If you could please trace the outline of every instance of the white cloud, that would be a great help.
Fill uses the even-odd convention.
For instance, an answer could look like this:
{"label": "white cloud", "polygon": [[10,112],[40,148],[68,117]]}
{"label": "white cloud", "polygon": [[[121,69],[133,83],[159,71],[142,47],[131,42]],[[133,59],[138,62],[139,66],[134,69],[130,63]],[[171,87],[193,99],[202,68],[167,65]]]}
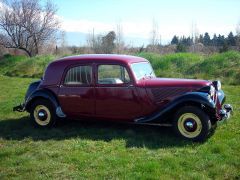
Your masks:
{"label": "white cloud", "polygon": [[0,0],[0,10],[3,10],[4,5],[3,4]]}
{"label": "white cloud", "polygon": [[11,9],[7,4],[0,0],[0,11],[1,9],[0,13],[4,11],[5,10],[10,10]]}
{"label": "white cloud", "polygon": [[87,33],[93,29],[93,27],[96,31],[96,33],[104,32],[112,29],[112,27],[111,25],[99,22],[90,21],[86,20],[61,20],[62,22],[62,29],[68,32],[78,32]]}
{"label": "white cloud", "polygon": [[[78,20],[72,20],[60,18],[62,23],[62,30],[69,32],[74,32],[89,33],[94,29],[95,34],[99,34],[106,33],[112,30],[116,30],[117,23],[107,23],[80,19]],[[166,24],[161,24],[160,20],[158,26],[159,36],[161,35],[162,41],[166,43],[171,41],[171,40],[174,35],[181,36],[191,36],[192,32],[191,31],[191,23],[187,22],[178,22]],[[146,39],[146,40],[150,38],[150,33],[152,29],[152,21],[146,22],[129,22],[123,21],[125,22],[121,22],[122,29],[124,37],[126,37]],[[227,35],[231,31],[235,32],[235,25],[229,25],[213,24],[205,22],[207,23],[197,24],[197,29],[200,34],[207,32],[212,36],[214,33],[219,34]]]}
{"label": "white cloud", "polygon": [[[71,20],[61,19],[62,25],[62,29],[68,32],[75,32],[88,33],[94,29],[94,30],[96,34],[100,33],[104,33],[112,30],[116,30],[116,27],[117,23],[106,23],[94,21],[84,20]],[[133,37],[137,37],[148,38],[150,30],[150,28],[149,24],[139,23],[125,22],[121,24],[124,35],[130,36]]]}

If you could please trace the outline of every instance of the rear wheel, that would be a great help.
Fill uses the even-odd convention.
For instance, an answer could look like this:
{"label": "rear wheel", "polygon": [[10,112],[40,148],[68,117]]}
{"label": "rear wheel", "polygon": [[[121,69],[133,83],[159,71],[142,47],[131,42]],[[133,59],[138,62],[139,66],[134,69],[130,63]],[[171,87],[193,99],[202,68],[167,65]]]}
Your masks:
{"label": "rear wheel", "polygon": [[197,107],[191,106],[185,106],[178,110],[174,118],[173,125],[174,130],[176,134],[186,139],[196,141],[203,141],[207,138],[211,128],[211,122],[209,117],[204,111]]}
{"label": "rear wheel", "polygon": [[54,125],[56,121],[56,115],[52,103],[47,100],[43,99],[38,99],[40,100],[37,100],[32,104],[30,113],[30,117],[34,125],[38,127],[50,127]]}

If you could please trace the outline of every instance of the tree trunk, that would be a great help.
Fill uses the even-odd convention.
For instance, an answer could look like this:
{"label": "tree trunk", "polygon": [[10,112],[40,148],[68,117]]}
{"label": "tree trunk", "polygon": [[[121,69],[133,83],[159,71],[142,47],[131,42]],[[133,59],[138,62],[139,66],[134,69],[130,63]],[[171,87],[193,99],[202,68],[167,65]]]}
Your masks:
{"label": "tree trunk", "polygon": [[21,47],[16,49],[20,49],[27,53],[29,57],[32,57],[32,53],[27,50],[28,49],[22,48]]}

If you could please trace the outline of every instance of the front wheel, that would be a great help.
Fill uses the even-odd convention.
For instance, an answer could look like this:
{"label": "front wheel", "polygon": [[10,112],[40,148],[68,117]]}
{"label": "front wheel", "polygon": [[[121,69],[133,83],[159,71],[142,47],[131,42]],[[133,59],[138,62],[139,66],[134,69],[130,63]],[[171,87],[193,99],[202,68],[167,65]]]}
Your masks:
{"label": "front wheel", "polygon": [[32,104],[30,113],[30,117],[34,125],[38,127],[50,127],[54,125],[56,121],[56,116],[52,103],[44,99],[40,99],[38,100],[37,100]]}
{"label": "front wheel", "polygon": [[174,118],[173,125],[174,130],[176,134],[186,139],[194,141],[203,141],[207,138],[211,128],[211,122],[209,116],[201,109],[197,107],[191,106],[185,106],[178,110]]}

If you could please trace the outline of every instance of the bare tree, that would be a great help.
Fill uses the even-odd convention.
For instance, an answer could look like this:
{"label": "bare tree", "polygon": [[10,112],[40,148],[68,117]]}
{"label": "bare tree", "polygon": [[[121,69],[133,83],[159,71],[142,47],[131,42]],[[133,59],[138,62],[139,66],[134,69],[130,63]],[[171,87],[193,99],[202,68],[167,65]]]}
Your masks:
{"label": "bare tree", "polygon": [[63,48],[67,47],[66,34],[66,32],[65,31],[61,31],[60,34],[60,44],[62,48]]}
{"label": "bare tree", "polygon": [[150,43],[147,47],[148,51],[157,52],[159,52],[159,49],[161,52],[160,48],[161,49],[160,47],[161,43],[161,37],[159,33],[158,23],[157,23],[155,19],[153,19],[152,24],[152,28],[150,34]]}
{"label": "bare tree", "polygon": [[103,35],[99,34],[95,36],[94,40],[93,49],[94,53],[99,54],[103,53],[103,49],[102,44]]}
{"label": "bare tree", "polygon": [[68,47],[68,44],[66,38],[66,32],[65,31],[61,31],[60,34],[60,36],[58,40],[59,40],[60,47],[59,48],[57,53],[59,53],[63,55],[66,54],[70,54],[71,53]]}
{"label": "bare tree", "polygon": [[152,29],[150,33],[151,34],[150,39],[150,45],[155,46],[159,44],[159,30],[158,25],[155,19],[153,19],[152,25]]}
{"label": "bare tree", "polygon": [[116,49],[117,53],[122,53],[122,52],[124,48],[123,32],[123,30],[122,26],[120,22],[118,22],[116,26]]}
{"label": "bare tree", "polygon": [[105,35],[106,36],[100,34],[96,35],[94,33],[94,29],[91,34],[91,31],[87,36],[87,42],[88,46],[94,53],[98,54],[102,53],[109,54],[113,53],[113,49],[114,50],[116,46],[115,42],[116,38],[116,35],[114,31],[111,31]]}
{"label": "bare tree", "polygon": [[4,6],[0,13],[0,44],[7,48],[15,48],[20,49],[26,52],[29,56],[33,56],[39,54],[39,48],[43,46],[50,40],[52,40],[58,30],[59,26],[59,22],[56,17],[56,13],[57,9],[56,9],[55,5],[48,1],[43,6],[40,4],[40,0],[3,0]]}
{"label": "bare tree", "polygon": [[237,45],[239,48],[240,51],[240,20],[239,23],[238,23],[236,28],[237,38]]}
{"label": "bare tree", "polygon": [[94,27],[92,31],[89,31],[89,32],[86,39],[88,48],[89,48],[88,51],[88,53],[95,53],[99,54],[102,53],[102,38],[103,36],[101,34],[95,35],[95,32]]}
{"label": "bare tree", "polygon": [[94,27],[92,31],[89,31],[88,35],[87,33],[86,42],[89,49],[93,49],[95,41],[95,36]]}
{"label": "bare tree", "polygon": [[192,41],[190,50],[193,52],[197,51],[197,47],[196,44],[198,44],[199,38],[198,40],[199,32],[197,27],[197,23],[193,22],[192,21],[191,30],[191,35]]}

